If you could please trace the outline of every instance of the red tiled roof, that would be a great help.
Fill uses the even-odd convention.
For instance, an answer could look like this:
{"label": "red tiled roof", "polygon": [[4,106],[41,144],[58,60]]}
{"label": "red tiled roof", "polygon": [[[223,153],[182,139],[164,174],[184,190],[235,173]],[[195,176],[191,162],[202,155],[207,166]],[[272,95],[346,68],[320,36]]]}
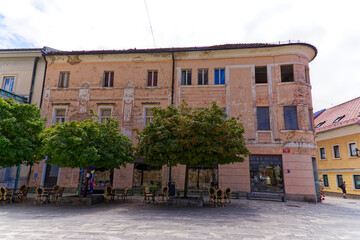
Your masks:
{"label": "red tiled roof", "polygon": [[[354,99],[331,108],[327,109],[316,118],[314,119],[315,127],[320,123],[325,121],[326,122],[319,127],[315,128],[315,132],[320,132],[352,124],[356,123],[360,123],[360,97]],[[345,115],[339,122],[333,123],[337,118],[342,116]]]}

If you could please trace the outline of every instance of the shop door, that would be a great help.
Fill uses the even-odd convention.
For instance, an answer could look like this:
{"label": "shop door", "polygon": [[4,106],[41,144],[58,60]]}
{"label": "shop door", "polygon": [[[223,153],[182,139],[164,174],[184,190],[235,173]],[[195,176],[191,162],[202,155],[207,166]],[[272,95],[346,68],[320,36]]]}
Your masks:
{"label": "shop door", "polygon": [[54,165],[46,164],[46,169],[45,178],[44,187],[47,188],[51,188],[57,184],[59,169],[60,168],[56,165]]}
{"label": "shop door", "polygon": [[251,192],[268,192],[283,193],[284,191],[283,177],[282,158],[281,156],[251,156],[249,161],[250,165],[250,174]]}

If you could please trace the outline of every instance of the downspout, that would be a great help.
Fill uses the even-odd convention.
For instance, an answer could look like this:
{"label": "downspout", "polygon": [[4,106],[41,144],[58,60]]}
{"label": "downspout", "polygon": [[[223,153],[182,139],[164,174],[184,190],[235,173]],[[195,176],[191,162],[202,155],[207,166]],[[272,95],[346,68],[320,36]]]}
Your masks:
{"label": "downspout", "polygon": [[40,103],[39,107],[40,107],[41,109],[43,100],[44,86],[46,77],[47,69],[47,61],[45,56],[46,54],[43,50],[42,55],[42,56],[45,62],[45,67],[43,80],[42,89]]}
{"label": "downspout", "polygon": [[30,105],[32,102],[32,98],[34,87],[36,74],[37,70],[37,66],[39,59],[39,57],[35,57],[34,62],[32,76],[31,87],[29,95],[29,99],[28,101]]}
{"label": "downspout", "polygon": [[174,80],[175,72],[175,63],[174,52],[172,49],[172,88],[171,103],[173,106],[174,102],[174,84],[175,78]]}
{"label": "downspout", "polygon": [[[171,103],[173,106],[174,102],[174,87],[175,77],[174,79],[175,73],[175,63],[174,52],[172,49],[172,88]],[[169,184],[168,186],[170,190],[171,180],[172,182],[171,174],[172,176],[171,165],[169,168]]]}

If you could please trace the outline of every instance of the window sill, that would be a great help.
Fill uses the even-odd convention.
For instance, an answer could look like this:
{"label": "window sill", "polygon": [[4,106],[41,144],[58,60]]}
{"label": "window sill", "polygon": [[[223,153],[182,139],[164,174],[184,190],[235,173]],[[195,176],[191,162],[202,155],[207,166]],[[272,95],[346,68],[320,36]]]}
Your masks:
{"label": "window sill", "polygon": [[342,158],[333,158],[333,160],[342,160]]}
{"label": "window sill", "polygon": [[318,159],[321,161],[326,161],[328,159],[324,158],[326,159]]}
{"label": "window sill", "polygon": [[270,84],[268,83],[255,83],[255,86],[267,86]]}
{"label": "window sill", "polygon": [[257,132],[266,133],[271,133],[273,131],[269,130],[257,130]]}
{"label": "window sill", "polygon": [[179,85],[182,87],[225,87],[226,85],[227,84],[223,84],[219,85]]}
{"label": "window sill", "polygon": [[280,82],[276,84],[281,85],[290,85],[295,84],[304,85],[310,87],[311,87],[311,85],[307,83],[303,82],[295,81],[291,81],[293,82]]}
{"label": "window sill", "polygon": [[282,129],[284,130],[280,130],[280,132],[285,132],[283,133],[290,132],[296,132],[309,133],[313,133],[313,131],[305,130],[290,130]]}

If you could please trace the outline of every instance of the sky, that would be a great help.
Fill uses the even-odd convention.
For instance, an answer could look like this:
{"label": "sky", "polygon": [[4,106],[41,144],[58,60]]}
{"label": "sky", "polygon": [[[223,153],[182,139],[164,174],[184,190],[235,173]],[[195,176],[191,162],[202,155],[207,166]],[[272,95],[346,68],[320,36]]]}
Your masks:
{"label": "sky", "polygon": [[182,47],[205,46],[233,43],[270,43],[292,41],[300,41],[314,45],[318,50],[318,55],[310,64],[310,79],[312,86],[313,106],[315,111],[337,105],[360,96],[359,92],[360,86],[360,1],[354,0],[341,1],[305,0],[300,1],[280,0],[184,0],[178,1],[170,0],[30,0],[0,0],[0,49],[15,48],[39,48],[46,46],[61,50],[82,50],[113,49]]}

